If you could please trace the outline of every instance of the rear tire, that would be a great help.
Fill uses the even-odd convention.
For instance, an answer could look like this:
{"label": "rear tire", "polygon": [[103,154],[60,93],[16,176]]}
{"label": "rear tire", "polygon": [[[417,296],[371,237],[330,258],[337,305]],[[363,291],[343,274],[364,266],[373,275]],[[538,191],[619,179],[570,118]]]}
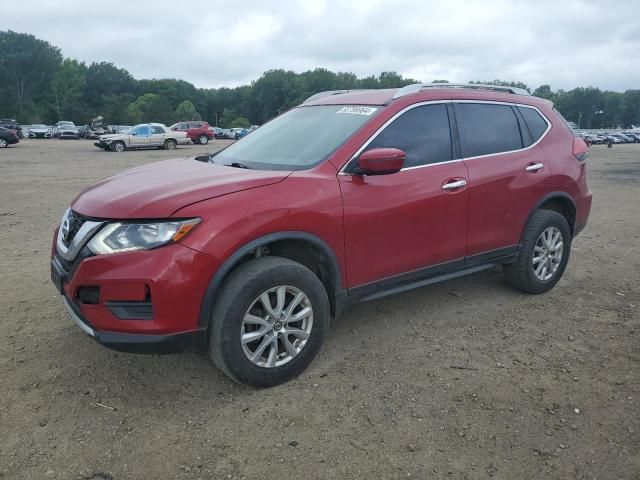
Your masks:
{"label": "rear tire", "polygon": [[201,145],[205,145],[208,144],[209,140],[209,138],[205,135],[201,135],[199,138],[199,142]]}
{"label": "rear tire", "polygon": [[[218,296],[211,318],[209,330],[209,350],[212,360],[222,371],[236,382],[259,387],[270,387],[289,381],[307,368],[320,349],[329,325],[330,306],[326,290],[316,275],[304,266],[291,260],[279,257],[265,257],[248,261],[231,272],[225,281]],[[292,317],[304,314],[303,320],[293,321]],[[263,303],[265,294],[269,307]]]}
{"label": "rear tire", "polygon": [[554,211],[541,209],[536,211],[532,216],[526,226],[518,249],[516,262],[503,266],[507,282],[515,288],[533,294],[538,294],[546,292],[555,286],[562,276],[568,262],[571,246],[571,233],[569,225],[565,217],[559,213]]}
{"label": "rear tire", "polygon": [[164,142],[164,147],[162,147],[166,150],[175,150],[177,145],[176,141],[174,140],[169,139]]}
{"label": "rear tire", "polygon": [[4,139],[0,139],[0,148],[6,148],[8,146],[8,142]]}

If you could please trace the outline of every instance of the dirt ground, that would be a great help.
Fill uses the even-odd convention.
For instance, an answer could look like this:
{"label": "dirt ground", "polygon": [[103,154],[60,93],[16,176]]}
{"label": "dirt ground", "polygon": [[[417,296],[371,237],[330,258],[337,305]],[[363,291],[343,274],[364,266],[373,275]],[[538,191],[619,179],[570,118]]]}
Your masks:
{"label": "dirt ground", "polygon": [[90,141],[26,140],[0,152],[0,478],[15,479],[305,479],[408,478],[431,479],[639,479],[640,469],[640,145],[592,146],[589,164],[594,203],[588,228],[576,239],[567,272],[556,288],[543,296],[530,296],[507,288],[498,269],[356,306],[335,323],[319,356],[300,378],[277,388],[258,390],[233,384],[202,355],[140,356],[111,352],[90,340],[70,321],[49,279],[49,254],[53,229],[72,198],[84,187],[118,170],[160,159],[213,151],[222,144],[183,147],[174,152],[159,151],[108,153],[95,149]]}

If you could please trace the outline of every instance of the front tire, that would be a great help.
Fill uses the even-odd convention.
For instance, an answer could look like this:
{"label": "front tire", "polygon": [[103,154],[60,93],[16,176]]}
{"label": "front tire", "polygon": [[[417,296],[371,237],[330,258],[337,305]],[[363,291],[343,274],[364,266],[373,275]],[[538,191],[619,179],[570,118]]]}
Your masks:
{"label": "front tire", "polygon": [[236,268],[224,282],[212,314],[209,331],[209,349],[212,360],[223,372],[238,383],[261,387],[271,387],[285,382],[300,374],[310,364],[320,349],[329,325],[330,308],[326,290],[316,275],[304,266],[291,260],[279,257],[265,257],[251,260]]}
{"label": "front tire", "polygon": [[517,258],[514,263],[504,266],[505,276],[509,284],[518,289],[533,294],[540,294],[548,291],[555,286],[562,276],[568,262],[571,246],[571,233],[569,225],[565,217],[558,212],[540,209],[536,211],[532,216],[526,226],[517,253]]}
{"label": "front tire", "polygon": [[126,147],[124,143],[125,142],[119,141],[115,141],[117,142],[113,142],[110,147],[113,152],[115,152],[120,153],[124,151]]}
{"label": "front tire", "polygon": [[201,145],[205,145],[208,144],[209,140],[209,138],[205,135],[201,135],[199,138],[199,142]]}

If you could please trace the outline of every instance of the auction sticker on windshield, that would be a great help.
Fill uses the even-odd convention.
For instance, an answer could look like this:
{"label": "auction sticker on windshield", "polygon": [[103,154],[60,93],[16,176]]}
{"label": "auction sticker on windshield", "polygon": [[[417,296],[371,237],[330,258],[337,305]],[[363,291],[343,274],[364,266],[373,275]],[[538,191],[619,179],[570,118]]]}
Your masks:
{"label": "auction sticker on windshield", "polygon": [[364,106],[345,106],[335,113],[342,114],[350,114],[367,115],[371,115],[377,111],[377,108]]}

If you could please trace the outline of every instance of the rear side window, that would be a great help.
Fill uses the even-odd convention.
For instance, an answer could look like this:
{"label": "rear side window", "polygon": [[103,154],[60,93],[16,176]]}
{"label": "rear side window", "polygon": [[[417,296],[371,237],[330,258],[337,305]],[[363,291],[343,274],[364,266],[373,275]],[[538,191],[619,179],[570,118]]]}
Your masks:
{"label": "rear side window", "polygon": [[471,103],[457,103],[456,108],[456,116],[458,123],[462,153],[464,158],[493,154],[524,148],[516,115],[509,105]]}
{"label": "rear side window", "polygon": [[158,126],[152,126],[152,133],[155,134],[162,134],[166,133],[162,127]]}
{"label": "rear side window", "polygon": [[544,133],[547,129],[548,125],[544,118],[539,114],[537,110],[530,108],[520,106],[517,107],[522,115],[531,134],[533,138],[534,143],[539,140]]}
{"label": "rear side window", "polygon": [[447,110],[445,104],[435,104],[416,107],[404,113],[388,126],[367,146],[367,150],[375,148],[397,148],[403,150],[407,155],[404,168],[452,160],[452,144]]}

